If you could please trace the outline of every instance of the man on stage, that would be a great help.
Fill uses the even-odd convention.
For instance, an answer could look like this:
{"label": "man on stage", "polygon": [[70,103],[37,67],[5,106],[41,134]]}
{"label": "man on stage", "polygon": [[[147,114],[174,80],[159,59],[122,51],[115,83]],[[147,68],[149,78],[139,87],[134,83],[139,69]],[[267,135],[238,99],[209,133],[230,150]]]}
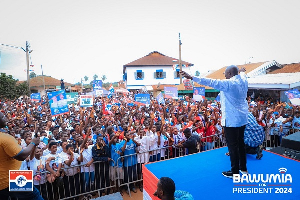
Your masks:
{"label": "man on stage", "polygon": [[231,166],[231,170],[222,172],[225,177],[232,178],[234,174],[239,174],[239,170],[242,173],[248,173],[246,163],[246,156],[244,140],[244,135],[245,125],[247,124],[248,112],[248,105],[246,100],[247,96],[248,86],[247,76],[243,73],[239,74],[239,71],[244,72],[245,70],[243,67],[240,71],[236,65],[232,65],[227,67],[224,74],[226,78],[225,80],[202,78],[193,77],[187,73],[183,71],[180,72],[185,78],[190,79],[199,84],[209,86],[221,91],[220,92],[220,97],[222,116],[221,123],[224,128],[227,143],[230,155]]}

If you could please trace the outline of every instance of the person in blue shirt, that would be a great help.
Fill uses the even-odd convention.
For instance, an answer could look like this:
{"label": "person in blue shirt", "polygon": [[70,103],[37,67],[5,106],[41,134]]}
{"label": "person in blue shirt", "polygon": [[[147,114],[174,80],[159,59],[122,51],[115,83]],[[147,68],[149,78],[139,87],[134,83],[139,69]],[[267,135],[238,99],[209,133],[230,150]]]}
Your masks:
{"label": "person in blue shirt", "polygon": [[112,134],[111,137],[112,137],[109,143],[110,150],[111,154],[111,158],[109,170],[110,175],[110,179],[112,183],[113,186],[115,181],[116,181],[116,191],[120,191],[121,194],[122,192],[123,191],[119,190],[119,182],[116,180],[119,180],[122,184],[124,179],[123,163],[120,156],[121,156],[122,151],[121,149],[122,147],[118,141],[118,139],[120,134],[118,131],[116,134]]}
{"label": "person in blue shirt", "polygon": [[239,69],[236,65],[232,65],[227,67],[224,74],[225,74],[226,79],[222,80],[217,79],[203,78],[193,77],[187,73],[183,71],[180,72],[183,77],[190,79],[199,84],[209,86],[215,89],[220,90],[220,98],[222,113],[221,123],[224,128],[225,135],[230,156],[231,166],[231,170],[222,172],[224,176],[229,178],[233,178],[233,174],[239,174],[239,170],[242,173],[247,173],[246,158],[246,154],[244,140],[244,132],[248,117],[248,104],[246,98],[247,98],[248,84],[247,78],[245,74],[240,72],[246,72],[245,68]]}
{"label": "person in blue shirt", "polygon": [[123,147],[121,149],[124,154],[124,183],[129,183],[129,189],[127,191],[128,194],[130,189],[131,190],[135,193],[137,192],[135,188],[133,183],[130,183],[137,180],[137,166],[136,147],[140,145],[132,138],[132,132],[125,132],[125,136],[123,141],[119,144]]}

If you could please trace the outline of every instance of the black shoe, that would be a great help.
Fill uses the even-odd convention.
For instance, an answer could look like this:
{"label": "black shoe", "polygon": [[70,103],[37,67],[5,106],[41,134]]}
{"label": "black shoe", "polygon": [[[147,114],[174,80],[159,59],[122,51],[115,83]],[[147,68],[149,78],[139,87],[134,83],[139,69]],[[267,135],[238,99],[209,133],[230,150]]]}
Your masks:
{"label": "black shoe", "polygon": [[232,171],[225,171],[227,172],[222,172],[222,175],[228,178],[233,178],[233,174]]}
{"label": "black shoe", "polygon": [[256,159],[260,159],[259,160],[261,159],[263,155],[262,152],[263,147],[261,144],[258,148]]}

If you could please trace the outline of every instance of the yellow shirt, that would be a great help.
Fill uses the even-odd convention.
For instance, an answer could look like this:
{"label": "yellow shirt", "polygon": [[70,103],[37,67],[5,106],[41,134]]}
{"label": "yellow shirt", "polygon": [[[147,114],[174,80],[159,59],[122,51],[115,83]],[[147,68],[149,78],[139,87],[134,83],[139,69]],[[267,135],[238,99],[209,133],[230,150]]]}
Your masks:
{"label": "yellow shirt", "polygon": [[0,190],[2,190],[8,187],[9,185],[9,170],[19,170],[22,162],[15,159],[13,157],[20,153],[22,149],[20,145],[18,144],[16,139],[12,136],[8,134],[1,132],[0,133]]}

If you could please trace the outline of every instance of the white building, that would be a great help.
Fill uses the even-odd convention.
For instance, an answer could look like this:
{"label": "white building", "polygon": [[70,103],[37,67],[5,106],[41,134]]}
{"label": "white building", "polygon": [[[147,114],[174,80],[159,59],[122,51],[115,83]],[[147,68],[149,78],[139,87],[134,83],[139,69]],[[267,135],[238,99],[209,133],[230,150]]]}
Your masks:
{"label": "white building", "polygon": [[[145,87],[149,90],[152,90],[152,85],[180,85],[179,70],[179,63],[178,59],[166,56],[156,51],[154,51],[141,58],[131,62],[123,66],[123,78],[126,83],[128,89],[140,89]],[[190,68],[193,64],[184,61],[180,61],[183,66],[182,69],[189,72]]]}

